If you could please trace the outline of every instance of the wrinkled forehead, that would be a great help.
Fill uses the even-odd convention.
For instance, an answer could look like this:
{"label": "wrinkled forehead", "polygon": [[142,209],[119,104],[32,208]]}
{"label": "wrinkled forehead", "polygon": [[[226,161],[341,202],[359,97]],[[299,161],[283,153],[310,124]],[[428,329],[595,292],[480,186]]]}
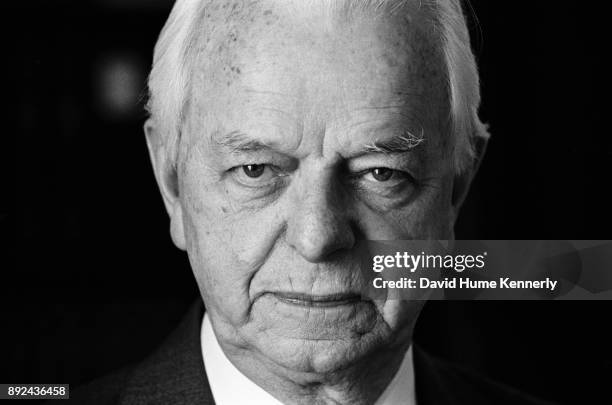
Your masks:
{"label": "wrinkled forehead", "polygon": [[249,28],[260,25],[271,25],[280,19],[298,21],[302,23],[311,22],[319,28],[328,24],[329,28],[345,22],[364,22],[368,20],[396,17],[407,20],[412,26],[429,24],[434,9],[432,4],[419,0],[242,0],[209,0],[203,4],[200,23],[209,27],[209,31],[232,30],[243,28]]}
{"label": "wrinkled forehead", "polygon": [[[198,115],[230,106],[222,101],[230,98],[234,102],[253,96],[246,91],[250,89],[269,93],[318,94],[309,101],[318,105],[322,111],[329,111],[328,106],[321,106],[321,99],[334,106],[341,102],[390,103],[410,106],[406,112],[422,121],[438,121],[448,102],[442,53],[430,21],[429,12],[416,1],[326,1],[322,0],[278,1],[267,0],[263,1],[213,1],[204,8],[197,31],[198,51],[191,79],[191,106],[198,109]],[[330,88],[329,83],[339,84]]]}
{"label": "wrinkled forehead", "polygon": [[324,45],[349,48],[353,43],[359,43],[360,37],[369,36],[369,40],[388,49],[390,54],[401,55],[411,51],[412,57],[406,67],[426,71],[434,71],[442,65],[440,47],[432,17],[433,13],[421,0],[336,0],[275,0],[241,1],[213,0],[205,5],[196,23],[195,38],[197,51],[196,66],[213,71],[238,58],[245,59],[247,52],[293,41],[307,41]]}

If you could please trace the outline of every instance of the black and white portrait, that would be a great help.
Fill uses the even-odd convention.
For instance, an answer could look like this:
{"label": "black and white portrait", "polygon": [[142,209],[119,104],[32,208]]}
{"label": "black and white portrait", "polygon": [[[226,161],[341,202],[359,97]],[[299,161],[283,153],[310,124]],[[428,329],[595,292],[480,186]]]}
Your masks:
{"label": "black and white portrait", "polygon": [[88,404],[358,404],[394,405],[604,403],[612,369],[610,301],[458,300],[397,299],[391,294],[363,295],[367,280],[358,268],[364,241],[488,240],[610,240],[612,147],[604,125],[606,107],[603,28],[592,6],[448,0],[235,0],[101,1],[2,5],[16,37],[10,37],[15,96],[4,101],[18,110],[7,134],[13,152],[7,168],[16,180],[11,202],[2,207],[7,262],[1,383],[70,383],[70,402]]}

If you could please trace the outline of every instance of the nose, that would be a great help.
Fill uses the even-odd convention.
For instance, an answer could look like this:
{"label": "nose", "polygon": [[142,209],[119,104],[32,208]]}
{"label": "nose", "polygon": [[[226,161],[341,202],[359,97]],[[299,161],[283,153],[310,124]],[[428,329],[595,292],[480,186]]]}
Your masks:
{"label": "nose", "polygon": [[299,184],[293,200],[293,205],[287,223],[287,235],[288,243],[303,257],[309,262],[316,263],[328,260],[330,255],[337,251],[353,247],[355,240],[355,235],[351,225],[349,203],[340,184],[336,184],[332,176],[319,176],[312,181]]}

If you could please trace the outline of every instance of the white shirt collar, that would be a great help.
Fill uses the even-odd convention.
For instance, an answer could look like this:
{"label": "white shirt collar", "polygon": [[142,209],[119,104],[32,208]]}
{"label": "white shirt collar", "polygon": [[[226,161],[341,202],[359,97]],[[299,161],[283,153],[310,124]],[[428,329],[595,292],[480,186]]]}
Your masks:
{"label": "white shirt collar", "polygon": [[[229,360],[225,355],[217,340],[207,313],[205,313],[201,329],[201,346],[207,377],[216,405],[250,404],[257,405],[281,405],[283,404],[240,372]],[[411,345],[407,351],[398,371],[375,405],[416,405],[414,379],[414,370]]]}

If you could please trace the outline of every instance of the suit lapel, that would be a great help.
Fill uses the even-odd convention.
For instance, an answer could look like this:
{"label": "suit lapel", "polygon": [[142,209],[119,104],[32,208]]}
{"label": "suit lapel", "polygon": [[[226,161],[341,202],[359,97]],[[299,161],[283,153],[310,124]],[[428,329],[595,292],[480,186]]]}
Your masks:
{"label": "suit lapel", "polygon": [[213,405],[214,401],[206,375],[200,345],[200,330],[204,312],[204,306],[199,298],[196,303],[191,307],[179,326],[156,352],[136,368],[130,377],[120,398],[120,404],[126,405],[145,404],[164,404],[173,405],[192,404]]}
{"label": "suit lapel", "polygon": [[459,404],[450,390],[449,384],[444,377],[434,358],[425,351],[417,344],[413,343],[413,347],[415,382],[416,397],[418,405],[427,405],[431,404],[438,405],[457,405]]}

